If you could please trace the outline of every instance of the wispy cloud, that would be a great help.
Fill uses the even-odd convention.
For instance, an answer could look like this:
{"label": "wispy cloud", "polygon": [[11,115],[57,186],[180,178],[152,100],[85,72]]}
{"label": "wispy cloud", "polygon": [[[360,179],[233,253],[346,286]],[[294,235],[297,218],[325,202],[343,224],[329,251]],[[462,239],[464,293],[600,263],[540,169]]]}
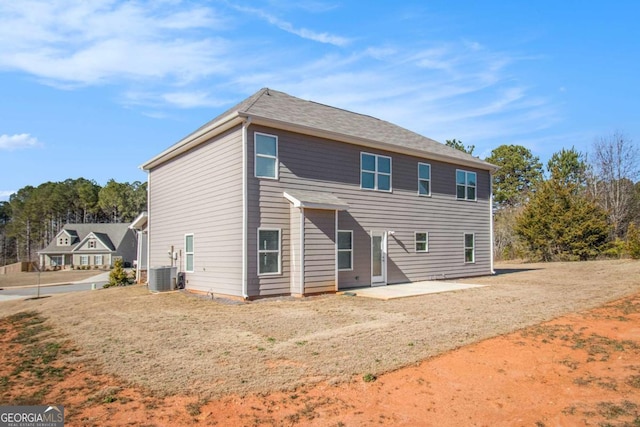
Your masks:
{"label": "wispy cloud", "polygon": [[40,146],[42,144],[36,138],[26,133],[21,134],[17,134],[11,135],[4,134],[0,135],[0,150],[5,150],[10,151],[19,149],[32,148]]}
{"label": "wispy cloud", "polygon": [[199,7],[172,9],[169,2],[120,2],[105,0],[88,2],[55,0],[46,2],[25,0],[18,2],[0,2],[0,69],[24,71],[52,83],[71,85],[92,85],[134,80],[167,78],[170,83],[182,83],[225,71],[223,56],[227,53],[228,45],[223,39],[204,34],[204,29],[224,27],[224,20],[214,14],[211,9]]}
{"label": "wispy cloud", "polygon": [[[16,2],[0,2],[0,70],[25,72],[50,85],[67,89],[99,85],[112,85],[119,91],[116,97],[121,103],[151,117],[167,118],[173,109],[206,108],[225,108],[262,87],[268,86],[294,95],[382,118],[439,140],[457,138],[474,145],[499,142],[508,130],[514,139],[527,137],[531,132],[555,124],[559,117],[552,101],[547,97],[534,94],[534,88],[518,80],[512,70],[526,62],[540,59],[520,52],[503,52],[469,39],[430,41],[408,38],[396,40],[369,35],[353,39],[317,28],[312,30],[297,22],[309,22],[309,14],[337,13],[335,4],[314,0],[294,3],[282,0],[268,0],[271,8],[238,6],[228,1],[200,3],[182,2],[178,0],[122,2],[114,0],[53,0],[45,1],[23,0]],[[295,43],[305,40],[315,41],[314,49],[308,49],[308,43]],[[287,35],[291,33],[304,40],[294,40]],[[268,32],[271,26],[281,30]]]}
{"label": "wispy cloud", "polygon": [[282,30],[287,32],[309,40],[315,41],[320,43],[324,43],[342,47],[347,45],[352,41],[348,38],[324,32],[319,32],[304,28],[297,28],[291,23],[285,20],[279,18],[263,10],[255,8],[234,5],[233,8],[239,11],[255,15]]}

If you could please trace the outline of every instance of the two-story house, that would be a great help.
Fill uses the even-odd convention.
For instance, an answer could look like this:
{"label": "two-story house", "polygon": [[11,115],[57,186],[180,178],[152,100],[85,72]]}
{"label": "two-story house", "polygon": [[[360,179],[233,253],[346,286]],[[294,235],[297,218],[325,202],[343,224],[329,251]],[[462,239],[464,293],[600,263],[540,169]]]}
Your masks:
{"label": "two-story house", "polygon": [[84,224],[66,224],[45,248],[38,252],[41,266],[46,269],[66,269],[75,267],[88,268],[111,268],[116,258],[121,258],[128,267],[136,258],[136,234],[129,228],[129,224],[115,223],[86,223]]}
{"label": "two-story house", "polygon": [[228,110],[141,166],[149,175],[148,234],[150,267],[173,265],[186,274],[186,289],[221,295],[248,298],[276,295],[303,295],[361,287],[434,279],[492,274],[492,227],[491,176],[496,166],[388,122],[368,116],[301,99],[270,89],[262,89],[241,103]]}

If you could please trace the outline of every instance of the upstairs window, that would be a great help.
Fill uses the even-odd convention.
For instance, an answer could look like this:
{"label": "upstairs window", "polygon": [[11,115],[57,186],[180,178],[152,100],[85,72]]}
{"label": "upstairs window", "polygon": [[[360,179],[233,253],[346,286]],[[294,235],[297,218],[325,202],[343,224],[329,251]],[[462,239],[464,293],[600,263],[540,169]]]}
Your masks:
{"label": "upstairs window", "polygon": [[185,272],[194,272],[194,234],[185,234]]}
{"label": "upstairs window", "polygon": [[469,200],[476,201],[476,173],[460,170],[456,170],[456,191],[457,199],[465,200]]}
{"label": "upstairs window", "polygon": [[277,136],[259,133],[255,133],[254,137],[255,147],[255,176],[261,178],[278,179],[278,140]]}
{"label": "upstairs window", "polygon": [[88,248],[91,249],[95,249],[96,247],[96,241],[92,239],[88,241]]}
{"label": "upstairs window", "polygon": [[361,188],[391,192],[391,159],[390,157],[366,153],[361,153]]}
{"label": "upstairs window", "polygon": [[431,179],[431,174],[430,165],[425,163],[418,163],[418,195],[429,196],[431,195],[430,181]]}

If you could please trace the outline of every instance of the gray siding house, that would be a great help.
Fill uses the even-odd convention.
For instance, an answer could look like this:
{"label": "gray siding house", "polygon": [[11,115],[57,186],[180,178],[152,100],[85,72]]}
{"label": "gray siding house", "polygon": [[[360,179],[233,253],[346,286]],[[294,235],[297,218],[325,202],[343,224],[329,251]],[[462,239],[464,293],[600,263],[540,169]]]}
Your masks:
{"label": "gray siding house", "polygon": [[90,268],[111,268],[116,258],[121,258],[128,267],[136,258],[136,236],[133,231],[129,229],[129,224],[117,223],[85,223],[83,224],[65,224],[58,234],[45,248],[38,252],[40,259],[40,265],[46,269],[67,269],[75,267]]}
{"label": "gray siding house", "polygon": [[277,295],[303,295],[362,287],[435,279],[485,275],[493,273],[492,240],[491,176],[496,167],[472,156],[385,121],[298,98],[264,88],[140,166],[148,172],[148,252],[150,268],[171,265],[186,275],[186,289],[218,295],[252,298]]}

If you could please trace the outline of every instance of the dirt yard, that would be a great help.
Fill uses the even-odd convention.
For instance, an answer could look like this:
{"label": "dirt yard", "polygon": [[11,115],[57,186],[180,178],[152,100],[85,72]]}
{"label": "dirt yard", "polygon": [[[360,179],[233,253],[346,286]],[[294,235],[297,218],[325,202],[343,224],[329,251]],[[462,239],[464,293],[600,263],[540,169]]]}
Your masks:
{"label": "dirt yard", "polygon": [[[37,301],[13,301],[0,304],[3,355],[10,355],[0,371],[0,403],[61,403],[66,406],[68,425],[283,425],[640,425],[640,263],[625,260],[587,263],[502,265],[497,276],[469,280],[488,287],[389,301],[370,300],[344,296],[328,296],[298,300],[274,299],[240,305],[202,299],[178,293],[150,295],[142,286],[64,295]],[[583,312],[614,300],[613,304],[588,312]]]}

